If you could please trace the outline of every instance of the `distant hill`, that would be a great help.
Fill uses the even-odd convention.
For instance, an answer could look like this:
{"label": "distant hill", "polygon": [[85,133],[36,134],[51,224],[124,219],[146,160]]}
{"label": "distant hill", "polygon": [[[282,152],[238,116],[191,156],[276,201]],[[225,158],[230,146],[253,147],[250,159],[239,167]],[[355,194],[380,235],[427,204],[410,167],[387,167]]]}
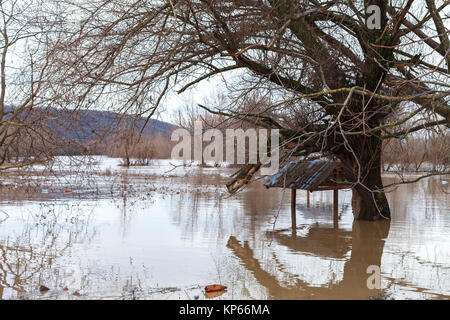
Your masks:
{"label": "distant hill", "polygon": [[145,127],[142,132],[143,136],[155,138],[156,136],[170,137],[171,132],[177,127],[169,123],[154,119],[150,119],[146,124],[146,118],[135,118],[130,116],[111,112],[94,110],[81,110],[74,113],[67,111],[56,111],[57,115],[55,120],[50,119],[46,121],[46,125],[60,131],[60,133],[68,140],[76,139],[81,142],[91,141],[100,139],[109,135],[118,135],[122,131],[131,130],[138,133]]}
{"label": "distant hill", "polygon": [[[146,118],[127,115],[107,111],[95,110],[63,110],[50,107],[45,109],[39,108],[34,109],[30,114],[18,116],[24,121],[35,119],[39,119],[35,123],[35,129],[51,138],[52,144],[57,150],[56,154],[103,154],[120,143],[124,143],[123,137],[132,133],[139,134],[143,128],[142,135],[146,141],[156,139],[160,141],[165,141],[161,144],[166,145],[171,144],[170,140],[171,132],[178,127],[166,122],[150,118],[146,124]],[[8,106],[4,108],[7,113],[13,111],[13,107]],[[11,117],[8,114],[6,118]]]}
{"label": "distant hill", "polygon": [[[154,119],[149,119],[148,124],[145,117],[136,118],[129,115],[125,115],[107,111],[95,110],[62,110],[55,108],[47,108],[44,110],[40,109],[36,109],[34,114],[42,112],[43,116],[41,116],[40,125],[48,131],[52,131],[62,138],[69,140],[77,140],[82,143],[84,142],[97,140],[109,135],[116,135],[125,130],[131,128],[136,132],[140,132],[145,125],[144,129],[142,132],[143,136],[152,137],[162,136],[170,138],[171,133],[177,126],[166,122]],[[6,107],[5,112],[12,111],[12,107]]]}

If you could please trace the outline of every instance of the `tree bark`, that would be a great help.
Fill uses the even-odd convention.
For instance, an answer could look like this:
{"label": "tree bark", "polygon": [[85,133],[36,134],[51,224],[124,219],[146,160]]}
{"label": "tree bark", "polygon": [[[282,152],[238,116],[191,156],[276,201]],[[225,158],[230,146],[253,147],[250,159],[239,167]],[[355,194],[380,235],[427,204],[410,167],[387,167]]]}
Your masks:
{"label": "tree bark", "polygon": [[381,176],[382,171],[381,164],[381,139],[374,137],[364,138],[363,144],[359,144],[360,148],[358,154],[358,164],[355,160],[352,154],[353,161],[352,161],[354,181],[358,182],[353,189],[352,206],[354,217],[358,220],[367,220],[390,219],[391,215],[389,205],[383,188],[383,184]]}
{"label": "tree bark", "polygon": [[382,190],[383,186],[381,180],[381,172],[376,172],[372,170],[369,174],[367,179],[353,189],[353,193],[352,206],[355,219],[360,220],[376,220],[384,218],[389,220],[391,216],[389,205],[384,191]]}
{"label": "tree bark", "polygon": [[[353,188],[352,203],[353,214],[356,220],[367,220],[390,219],[391,215],[388,202],[383,187],[383,182],[381,178],[382,169],[381,166],[381,150],[382,140],[377,137],[373,136],[371,137],[365,137],[357,138],[352,141],[352,148],[355,152],[344,155],[339,157],[347,167],[352,168],[345,174],[348,180],[356,183]],[[354,159],[358,157],[358,162]]]}

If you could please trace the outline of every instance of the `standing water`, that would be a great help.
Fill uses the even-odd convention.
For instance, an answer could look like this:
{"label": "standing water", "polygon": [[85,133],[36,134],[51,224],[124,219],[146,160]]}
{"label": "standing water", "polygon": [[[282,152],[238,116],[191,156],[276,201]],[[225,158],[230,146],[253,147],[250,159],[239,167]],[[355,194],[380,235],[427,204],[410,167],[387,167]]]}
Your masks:
{"label": "standing water", "polygon": [[[297,228],[293,233],[290,217],[290,194],[288,190],[263,188],[262,181],[257,181],[236,195],[230,197],[223,186],[234,169],[224,168],[174,167],[164,161],[155,162],[152,166],[128,169],[118,166],[119,160],[99,157],[90,166],[63,162],[50,170],[38,167],[26,172],[16,171],[5,176],[0,191],[0,299],[316,299],[360,299],[381,298],[404,299],[450,299],[450,188],[444,177],[427,178],[413,184],[399,185],[388,194],[393,220],[376,222],[353,221],[350,191],[339,191],[339,221],[335,222],[332,215],[332,191],[311,193],[311,207],[306,208],[306,191],[297,192]],[[380,266],[382,289],[369,289],[367,282],[370,275],[368,266]],[[203,286],[218,282],[229,288],[223,295],[205,295]],[[385,177],[385,183],[395,182],[395,177]],[[38,290],[43,285],[51,290]]]}

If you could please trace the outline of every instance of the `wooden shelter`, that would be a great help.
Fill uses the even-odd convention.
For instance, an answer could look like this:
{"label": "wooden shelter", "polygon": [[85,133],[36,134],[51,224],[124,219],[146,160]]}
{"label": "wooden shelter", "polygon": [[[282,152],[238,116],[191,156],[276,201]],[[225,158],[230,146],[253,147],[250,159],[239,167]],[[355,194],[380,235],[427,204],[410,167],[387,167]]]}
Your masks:
{"label": "wooden shelter", "polygon": [[263,184],[268,188],[278,187],[291,189],[291,209],[292,225],[296,226],[296,215],[295,211],[296,201],[296,189],[307,190],[307,206],[309,209],[309,198],[310,192],[317,191],[333,190],[333,215],[335,223],[337,223],[338,215],[338,189],[350,189],[353,185],[344,179],[342,172],[342,168],[340,162],[327,159],[319,159],[309,161],[295,160],[288,163],[278,172]]}

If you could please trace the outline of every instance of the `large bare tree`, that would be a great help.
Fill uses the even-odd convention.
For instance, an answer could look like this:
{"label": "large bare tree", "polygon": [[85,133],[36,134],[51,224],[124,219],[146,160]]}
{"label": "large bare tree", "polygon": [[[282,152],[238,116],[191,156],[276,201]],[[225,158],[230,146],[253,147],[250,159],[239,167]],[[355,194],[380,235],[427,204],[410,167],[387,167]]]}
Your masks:
{"label": "large bare tree", "polygon": [[[231,98],[228,104],[220,107],[204,106],[213,112],[253,122],[257,125],[280,130],[284,147],[288,148],[287,158],[320,153],[340,160],[345,167],[346,178],[354,183],[355,198],[362,209],[357,218],[372,220],[391,217],[381,177],[382,142],[386,139],[401,139],[407,135],[431,128],[443,133],[450,126],[449,87],[450,53],[448,0],[329,0],[230,0],[106,1],[102,0],[78,1],[65,0],[63,12],[75,12],[79,23],[66,30],[65,38],[61,40],[59,65],[73,91],[73,105],[104,101],[112,107],[151,116],[167,93],[175,91],[182,92],[208,79],[232,73],[233,79],[227,87]],[[251,110],[241,108],[240,100],[257,95],[270,103]]]}

